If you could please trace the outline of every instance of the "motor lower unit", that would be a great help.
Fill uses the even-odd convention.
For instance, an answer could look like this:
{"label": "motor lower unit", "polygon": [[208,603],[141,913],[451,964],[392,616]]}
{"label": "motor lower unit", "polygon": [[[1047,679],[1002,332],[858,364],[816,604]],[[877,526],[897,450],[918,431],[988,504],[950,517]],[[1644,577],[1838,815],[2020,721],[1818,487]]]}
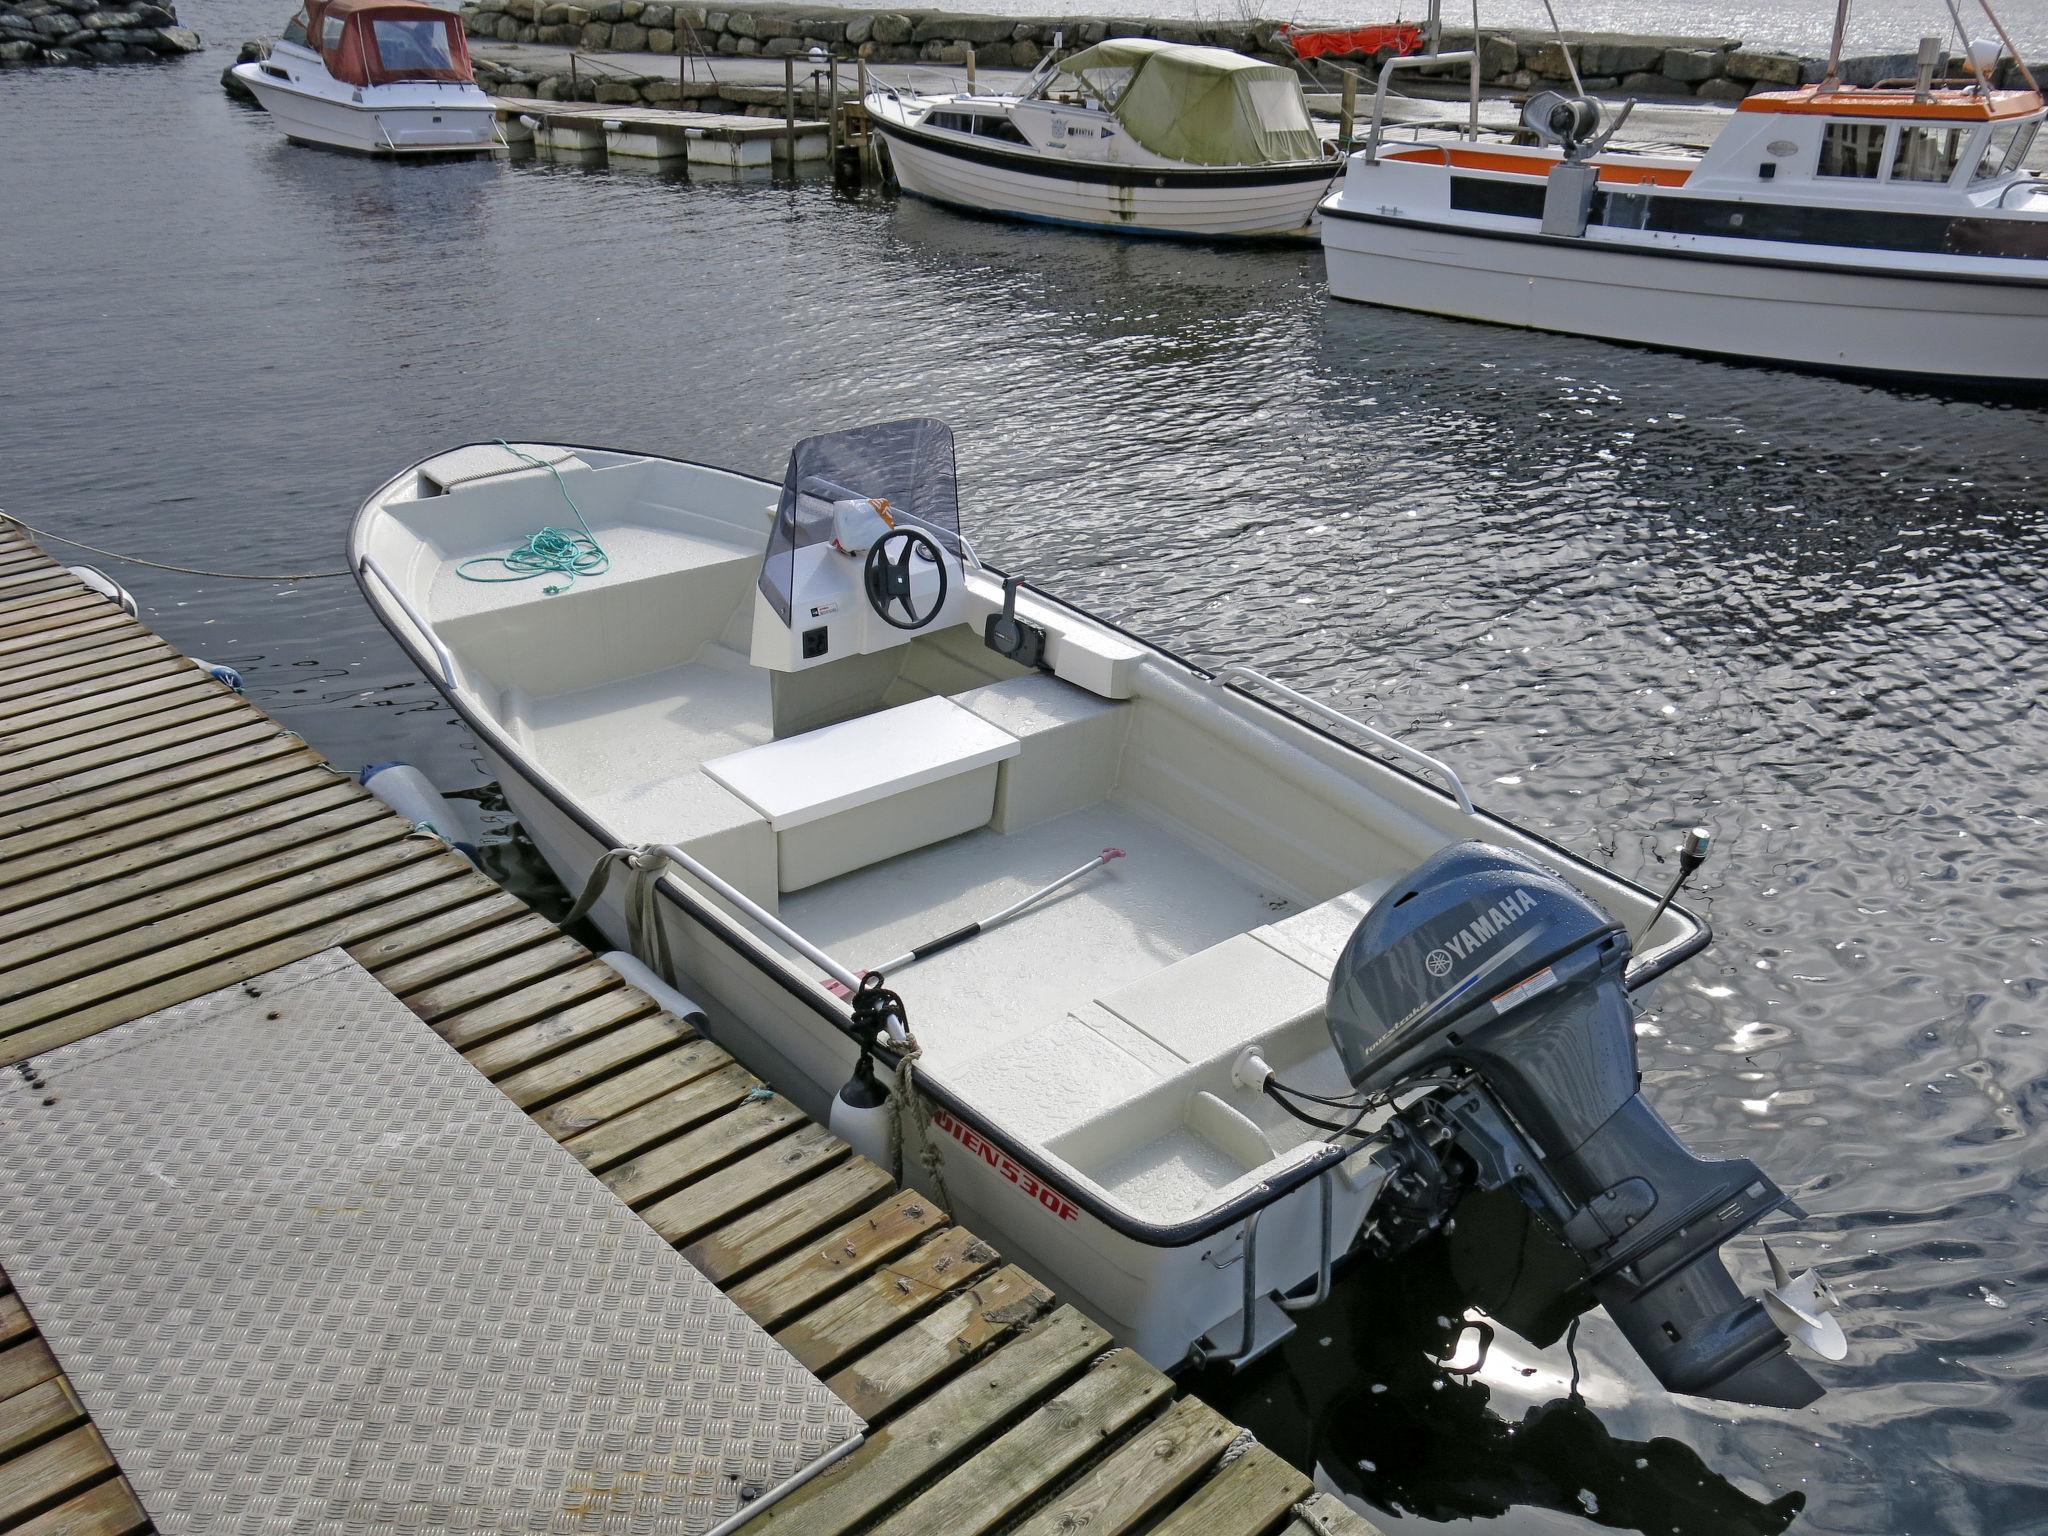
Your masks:
{"label": "motor lower unit", "polygon": [[1552,1302],[1566,1316],[1602,1304],[1667,1389],[1698,1396],[1784,1407],[1801,1407],[1821,1395],[1819,1383],[1786,1354],[1787,1335],[1762,1298],[1744,1297],[1720,1259],[1719,1245],[1790,1202],[1751,1160],[1696,1158],[1643,1098],[1624,972],[1632,949],[1625,927],[1537,861],[1491,845],[1466,841],[1437,853],[1385,896],[1352,935],[1332,977],[1327,1018],[1339,1055],[1358,1090],[1392,1095],[1401,1107],[1385,1127],[1378,1159],[1389,1175],[1375,1214],[1374,1242],[1397,1251],[1442,1226],[1460,1199],[1474,1190],[1512,1190],[1576,1259],[1579,1273]]}

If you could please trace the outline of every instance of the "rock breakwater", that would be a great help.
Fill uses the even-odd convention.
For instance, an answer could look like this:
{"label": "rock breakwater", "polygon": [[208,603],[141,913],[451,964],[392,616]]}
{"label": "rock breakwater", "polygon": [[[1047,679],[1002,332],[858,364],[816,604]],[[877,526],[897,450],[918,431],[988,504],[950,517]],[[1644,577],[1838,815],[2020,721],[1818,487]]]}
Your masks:
{"label": "rock breakwater", "polygon": [[203,46],[197,33],[179,24],[174,7],[168,4],[103,5],[97,0],[0,0],[0,66],[77,65],[147,60],[196,52]]}

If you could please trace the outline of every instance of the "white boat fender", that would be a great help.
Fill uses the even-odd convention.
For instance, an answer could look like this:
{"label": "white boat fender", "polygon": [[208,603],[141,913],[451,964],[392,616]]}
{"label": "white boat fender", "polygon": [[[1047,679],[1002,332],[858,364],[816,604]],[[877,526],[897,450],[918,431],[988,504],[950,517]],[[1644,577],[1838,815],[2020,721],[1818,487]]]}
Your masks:
{"label": "white boat fender", "polygon": [[197,657],[188,657],[195,666],[235,692],[239,693],[243,692],[243,679],[239,671],[230,665],[213,663]]}
{"label": "white boat fender", "polygon": [[442,796],[423,772],[412,765],[395,761],[366,765],[359,776],[364,787],[389,807],[416,827],[430,831],[478,865],[480,861],[477,847],[458,836],[460,824],[450,812]]}
{"label": "white boat fender", "polygon": [[600,953],[599,960],[627,982],[644,992],[672,1016],[688,1023],[700,1032],[709,1035],[709,1019],[702,1006],[665,981],[650,967],[635,956],[622,949]]}
{"label": "white boat fender", "polygon": [[87,587],[114,602],[128,615],[136,616],[138,611],[136,600],[125,588],[97,568],[89,565],[65,566],[66,571]]}
{"label": "white boat fender", "polygon": [[889,1083],[875,1072],[871,1051],[863,1050],[853,1074],[835,1097],[828,1118],[828,1129],[860,1154],[883,1168],[891,1166],[890,1129],[892,1114]]}

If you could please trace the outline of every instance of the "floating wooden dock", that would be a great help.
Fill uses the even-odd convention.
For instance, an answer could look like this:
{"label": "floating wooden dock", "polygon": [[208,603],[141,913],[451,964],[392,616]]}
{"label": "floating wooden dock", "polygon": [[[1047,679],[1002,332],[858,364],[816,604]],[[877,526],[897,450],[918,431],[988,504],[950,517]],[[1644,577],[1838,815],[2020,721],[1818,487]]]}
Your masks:
{"label": "floating wooden dock", "polygon": [[[1371,1526],[1137,1357],[1032,1277],[817,1125],[435,839],[417,832],[302,742],[59,567],[10,524],[0,521],[0,1067],[17,1071],[34,1056],[339,945],[870,1422],[860,1450],[750,1523],[763,1536],[1016,1532],[1037,1536],[1370,1536]],[[15,1536],[131,1536],[149,1521],[29,1313],[0,1274],[0,1534]]]}
{"label": "floating wooden dock", "polygon": [[493,97],[500,126],[510,144],[528,143],[550,151],[579,153],[604,152],[608,158],[668,161],[725,168],[766,167],[778,161],[822,161],[830,155],[830,127],[822,121],[777,119],[648,107],[553,101],[513,97]]}

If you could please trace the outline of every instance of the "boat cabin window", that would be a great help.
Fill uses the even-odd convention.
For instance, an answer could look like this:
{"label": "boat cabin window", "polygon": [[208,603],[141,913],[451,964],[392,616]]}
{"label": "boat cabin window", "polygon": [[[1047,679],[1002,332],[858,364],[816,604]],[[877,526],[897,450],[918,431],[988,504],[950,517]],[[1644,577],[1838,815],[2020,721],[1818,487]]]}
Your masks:
{"label": "boat cabin window", "polygon": [[2013,122],[1994,127],[1987,139],[1978,163],[1972,174],[1972,181],[1988,180],[2019,169],[2031,147],[2038,122]]}
{"label": "boat cabin window", "polygon": [[1828,122],[1824,128],[1817,169],[1817,175],[1831,177],[1877,178],[1881,168],[1889,130],[1886,125],[1846,122]]}
{"label": "boat cabin window", "polygon": [[281,35],[283,41],[310,47],[307,16],[302,6],[290,19],[286,24]]}
{"label": "boat cabin window", "polygon": [[1024,134],[1005,116],[963,112],[933,111],[924,120],[928,126],[1019,144],[1030,143]]}
{"label": "boat cabin window", "polygon": [[446,71],[454,67],[448,36],[448,23],[438,19],[422,19],[377,17],[371,24],[380,62],[385,73],[394,77],[426,71]]}
{"label": "boat cabin window", "polygon": [[332,54],[340,49],[346,24],[346,17],[329,15],[323,18],[321,29],[321,51]]}
{"label": "boat cabin window", "polygon": [[1899,129],[1899,143],[1892,162],[1891,179],[1930,183],[1946,183],[1953,175],[1963,155],[1965,130],[1954,127],[1907,126]]}

